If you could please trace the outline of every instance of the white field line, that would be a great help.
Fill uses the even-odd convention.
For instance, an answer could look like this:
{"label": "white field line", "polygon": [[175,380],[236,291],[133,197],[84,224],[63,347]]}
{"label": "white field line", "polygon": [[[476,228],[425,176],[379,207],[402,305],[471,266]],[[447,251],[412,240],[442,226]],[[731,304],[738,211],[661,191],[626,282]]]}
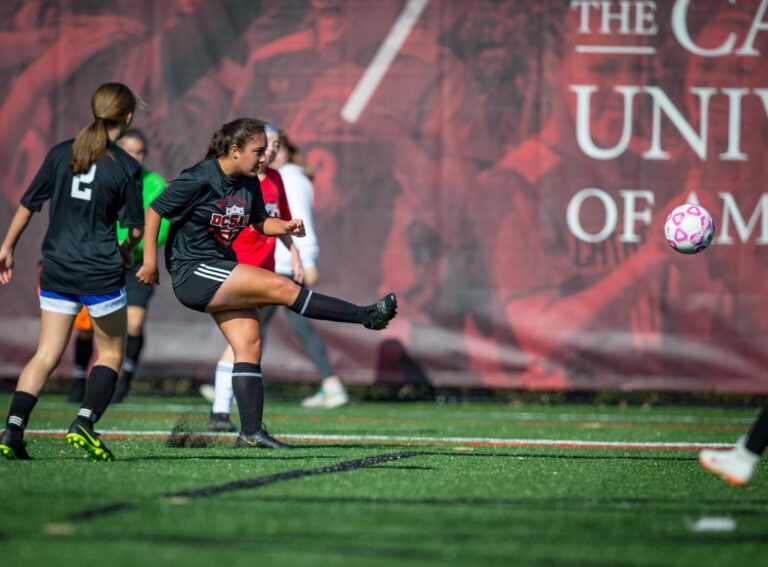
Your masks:
{"label": "white field line", "polygon": [[[754,421],[754,417],[721,417],[672,414],[674,415],[621,415],[613,413],[565,413],[521,411],[511,408],[506,411],[486,411],[479,404],[476,410],[463,410],[459,407],[437,406],[446,409],[446,414],[435,413],[431,408],[423,411],[415,410],[404,405],[399,407],[377,412],[378,418],[417,419],[423,417],[432,419],[446,417],[453,419],[480,419],[484,420],[581,422],[644,424],[665,423],[699,425],[749,425]],[[143,413],[202,413],[210,411],[209,404],[163,404],[151,405],[125,403],[111,406],[109,412],[120,411]],[[274,416],[301,416],[316,415],[303,408],[294,408],[280,407],[274,412]],[[47,409],[73,409],[73,405],[68,403],[43,401],[36,407]],[[324,414],[329,418],[351,415],[336,412]],[[760,411],[756,408],[755,415]]]}
{"label": "white field line", "polygon": [[409,0],[365,71],[341,111],[341,118],[350,123],[355,123],[359,118],[413,28],[421,14],[428,4],[430,0]]}
{"label": "white field line", "polygon": [[[380,442],[396,444],[474,445],[502,447],[553,447],[576,448],[633,449],[666,449],[691,450],[709,448],[728,448],[734,445],[727,443],[697,442],[688,441],[666,442],[604,441],[500,438],[484,437],[454,437],[363,435],[332,435],[307,433],[309,434],[277,434],[277,438],[297,441],[302,440],[322,443],[345,442],[358,442],[367,443]],[[170,433],[166,430],[145,431],[133,430],[106,430],[101,433],[104,438],[166,438]],[[27,430],[27,434],[33,436],[63,436],[65,429],[36,429]],[[203,437],[231,439],[235,434],[225,433],[191,432],[191,434]]]}

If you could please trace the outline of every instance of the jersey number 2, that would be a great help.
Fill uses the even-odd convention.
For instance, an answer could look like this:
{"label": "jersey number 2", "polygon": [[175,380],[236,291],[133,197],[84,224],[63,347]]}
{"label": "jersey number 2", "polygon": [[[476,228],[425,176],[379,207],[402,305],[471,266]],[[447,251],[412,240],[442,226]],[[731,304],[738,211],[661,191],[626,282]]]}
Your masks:
{"label": "jersey number 2", "polygon": [[96,170],[96,164],[93,164],[87,173],[81,173],[73,176],[71,194],[72,198],[74,198],[89,201],[91,200],[92,189],[89,185],[94,181]]}

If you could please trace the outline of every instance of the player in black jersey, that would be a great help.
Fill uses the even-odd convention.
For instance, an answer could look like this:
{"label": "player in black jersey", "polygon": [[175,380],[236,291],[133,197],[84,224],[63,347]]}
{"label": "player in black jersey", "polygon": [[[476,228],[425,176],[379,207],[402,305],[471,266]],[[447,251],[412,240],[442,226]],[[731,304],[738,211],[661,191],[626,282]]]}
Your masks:
{"label": "player in black jersey", "polygon": [[[107,83],[97,89],[90,100],[94,122],[79,133],[76,139],[60,143],[50,151],[21,201],[0,248],[0,283],[7,284],[11,280],[15,245],[34,214],[50,199],[49,225],[42,246],[43,259],[40,280],[41,325],[38,349],[20,375],[8,415],[6,428],[0,439],[0,454],[9,459],[29,459],[23,433],[37,399],[67,346],[75,316],[83,304],[87,307],[93,322],[98,357],[91,371],[81,407],[67,434],[67,440],[75,446],[84,448],[96,460],[113,460],[113,455],[92,427],[103,414],[112,396],[125,349],[126,317],[125,265],[130,262],[133,250],[142,237],[143,218],[141,168],[137,161],[116,145],[115,141],[130,124],[139,101],[125,84]],[[128,238],[119,246],[116,239],[115,224],[118,218],[123,226],[129,227]]]}
{"label": "player in black jersey", "polygon": [[270,436],[262,424],[263,404],[263,387],[260,368],[261,348],[258,306],[270,304],[286,305],[296,312],[311,318],[361,324],[370,329],[383,329],[396,314],[397,301],[392,293],[371,306],[359,306],[302,288],[290,279],[267,270],[237,262],[232,243],[243,228],[249,224],[267,236],[304,236],[303,220],[268,218],[264,207],[257,175],[260,166],[265,163],[266,138],[263,121],[242,118],[221,126],[213,135],[206,159],[181,173],[152,204],[146,211],[145,220],[144,266],[137,274],[138,279],[149,286],[158,281],[156,258],[156,238],[161,217],[170,219],[171,225],[166,246],[166,265],[171,275],[176,296],[186,307],[211,314],[234,351],[235,359],[232,375],[233,388],[240,412],[241,432],[235,443],[239,447],[289,448]]}

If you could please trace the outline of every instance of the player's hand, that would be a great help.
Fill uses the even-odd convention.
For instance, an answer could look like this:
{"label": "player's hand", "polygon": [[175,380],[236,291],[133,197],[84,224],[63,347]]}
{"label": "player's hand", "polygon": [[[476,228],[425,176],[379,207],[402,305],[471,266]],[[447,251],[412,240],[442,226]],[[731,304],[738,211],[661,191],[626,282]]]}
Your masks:
{"label": "player's hand", "polygon": [[159,273],[156,265],[152,265],[145,262],[142,266],[137,272],[136,277],[142,284],[149,286],[159,284]]}
{"label": "player's hand", "polygon": [[13,255],[12,251],[4,248],[0,248],[0,284],[4,285],[10,283],[13,271]]}
{"label": "player's hand", "polygon": [[293,219],[286,222],[286,234],[293,236],[300,237],[304,237],[306,233],[303,220],[299,219]]}

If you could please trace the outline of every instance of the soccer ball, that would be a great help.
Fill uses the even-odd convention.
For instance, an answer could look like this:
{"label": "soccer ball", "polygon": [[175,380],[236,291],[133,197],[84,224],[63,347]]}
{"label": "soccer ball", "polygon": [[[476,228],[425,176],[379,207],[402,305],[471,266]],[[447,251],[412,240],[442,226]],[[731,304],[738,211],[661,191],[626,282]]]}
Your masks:
{"label": "soccer ball", "polygon": [[687,203],[677,207],[671,211],[667,217],[664,228],[666,240],[672,249],[685,254],[695,254],[707,248],[713,240],[715,229],[713,218],[709,212],[698,204]]}

